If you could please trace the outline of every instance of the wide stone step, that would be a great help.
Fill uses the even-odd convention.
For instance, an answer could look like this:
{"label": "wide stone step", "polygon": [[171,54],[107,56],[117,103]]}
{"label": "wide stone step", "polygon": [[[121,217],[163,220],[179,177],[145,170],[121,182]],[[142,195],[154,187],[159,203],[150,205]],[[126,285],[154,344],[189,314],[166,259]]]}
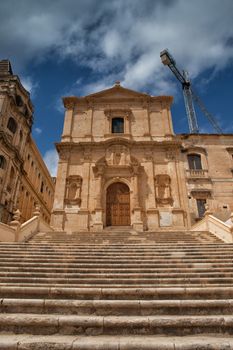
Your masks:
{"label": "wide stone step", "polygon": [[[89,237],[88,239],[81,238],[77,239],[77,238],[72,239],[66,238],[61,240],[53,238],[49,239],[37,239],[37,236],[35,236],[24,244],[39,245],[55,244],[59,245],[64,244],[70,244],[68,245],[74,244],[83,245],[87,242],[92,245],[102,245],[107,242],[112,245],[120,245],[122,240],[126,241],[126,245],[142,244],[143,245],[155,244],[162,245],[168,245],[170,241],[167,237],[162,240],[159,240],[154,237],[150,238],[151,239],[146,238],[142,239],[136,238],[131,239],[126,237],[125,239],[119,237],[111,243],[110,239],[99,239],[97,240],[94,236],[93,238]],[[225,243],[219,239],[200,240],[202,239],[187,239],[185,240],[177,237],[171,241],[175,244],[182,245],[188,244],[195,245],[210,244],[221,244]],[[132,240],[136,242],[137,243],[133,243]],[[94,243],[98,241],[101,243]],[[159,241],[163,241],[160,244]],[[202,237],[197,237],[200,238]]]}
{"label": "wide stone step", "polygon": [[54,238],[48,239],[38,239],[34,238],[31,242],[40,243],[65,243],[70,242],[70,243],[74,242],[81,243],[91,243],[102,244],[111,243],[115,244],[123,242],[127,244],[130,243],[141,243],[143,244],[150,243],[154,244],[155,242],[163,244],[174,243],[200,243],[198,244],[207,243],[220,243],[224,241],[214,237],[198,237],[192,238],[176,237],[170,238],[166,237],[162,238],[150,237],[127,237],[119,236],[114,238],[108,237],[87,237],[68,239],[70,238],[58,239]]}
{"label": "wide stone step", "polygon": [[49,271],[51,272],[39,272],[34,270],[26,271],[14,271],[16,272],[8,271],[0,271],[0,280],[7,278],[18,278],[27,279],[32,276],[33,279],[64,279],[73,280],[86,279],[86,278],[95,280],[100,278],[103,279],[145,279],[143,280],[152,279],[158,280],[156,279],[178,278],[176,279],[185,278],[191,278],[189,279],[198,278],[204,279],[207,278],[233,278],[233,272],[221,271],[223,270],[217,271],[210,270],[206,272],[199,272],[189,270],[187,271],[178,271],[174,272],[170,271],[160,272],[156,271],[138,272],[130,272],[126,270],[122,272],[118,271],[105,272],[97,271],[93,273],[88,271],[76,272],[58,271],[60,272]]}
{"label": "wide stone step", "polygon": [[101,316],[106,315],[122,316],[127,315],[141,316],[154,315],[212,315],[210,314],[219,315],[229,315],[233,313],[233,299],[223,300],[225,299],[205,300],[81,300],[51,299],[15,299],[5,298],[1,300],[0,309],[1,313],[25,313],[48,314],[93,315]]}
{"label": "wide stone step", "polygon": [[76,350],[156,350],[233,350],[233,340],[230,336],[208,335],[186,336],[179,337],[177,336],[167,337],[160,336],[146,335],[140,336],[136,335],[102,336],[90,336],[92,337],[72,335],[66,336],[57,334],[55,335],[32,335],[24,334],[16,335],[12,333],[5,334],[0,334],[0,343],[3,350]]}
{"label": "wide stone step", "polygon": [[[40,243],[33,241],[28,242],[11,242],[13,243],[0,242],[0,249],[5,248],[13,249],[22,248],[26,248],[30,247],[34,249],[42,247],[42,248],[49,249],[55,247],[61,248],[62,249],[67,247],[71,248],[73,247],[77,248],[90,249],[94,248],[101,249],[115,249],[119,248],[124,249],[129,249],[133,248],[138,249],[151,249],[149,248],[158,249],[175,249],[169,243],[165,243],[159,244],[157,242],[151,243],[146,243],[148,242],[143,243],[139,242],[140,243],[133,243],[129,242],[123,245],[119,242],[120,243],[106,244],[100,244],[90,243],[87,247],[86,243],[72,242],[67,241],[63,244],[61,243],[49,242],[49,245],[45,243]],[[173,244],[178,248],[189,249],[191,247],[196,248],[200,247],[200,249],[208,247],[213,248],[214,246],[221,247],[225,245],[228,247],[232,247],[232,243],[225,243],[223,242],[219,243],[215,243],[209,242],[200,244],[200,242],[196,242],[187,244],[187,243],[178,242]]]}
{"label": "wide stone step", "polygon": [[147,275],[154,274],[158,275],[163,274],[184,274],[188,273],[195,274],[202,274],[202,275],[210,273],[213,274],[218,274],[233,273],[233,266],[228,267],[223,265],[215,267],[209,266],[207,264],[203,264],[203,267],[189,266],[189,267],[181,265],[178,270],[175,266],[167,267],[149,267],[145,268],[137,267],[122,267],[116,266],[112,267],[98,267],[98,268],[90,266],[91,267],[68,266],[65,264],[62,266],[53,267],[55,266],[38,267],[35,263],[33,266],[28,267],[15,265],[11,266],[0,266],[0,275],[10,275],[33,274],[33,276],[53,274],[67,275],[74,274],[115,274],[119,275],[120,274],[124,275],[131,274],[139,274]]}
{"label": "wide stone step", "polygon": [[150,269],[156,269],[156,271],[162,270],[164,271],[172,269],[176,271],[179,270],[184,270],[192,268],[199,269],[226,269],[231,269],[233,267],[232,260],[225,262],[218,261],[212,262],[190,262],[186,263],[180,262],[156,263],[150,262],[146,263],[142,262],[133,262],[125,264],[119,263],[111,264],[107,264],[103,262],[98,263],[94,263],[88,262],[84,263],[80,262],[76,263],[63,261],[53,262],[41,262],[39,266],[38,263],[34,261],[27,261],[27,265],[22,259],[16,262],[11,261],[6,264],[6,262],[0,262],[0,269],[4,270],[5,269],[17,268],[28,269],[52,269],[56,270],[65,269],[74,269],[76,272],[78,269],[97,270],[110,270],[114,271],[116,269],[120,271],[122,268],[127,270],[132,269],[136,269],[136,271],[140,271],[142,269],[146,269],[146,271],[150,271]]}
{"label": "wide stone step", "polygon": [[46,247],[31,247],[27,246],[5,247],[1,247],[0,254],[23,254],[27,253],[34,254],[54,254],[58,253],[69,254],[107,254],[140,254],[168,254],[185,252],[187,254],[194,254],[216,253],[216,248],[219,253],[225,252],[232,253],[233,251],[233,245],[224,247],[222,245],[218,247],[200,247],[202,248],[194,247],[184,247],[180,246],[175,249],[170,247],[143,247],[145,248],[133,247],[102,247],[89,248],[83,247],[73,247],[75,246],[65,248],[63,247],[52,246]]}
{"label": "wide stone step", "polygon": [[225,277],[214,277],[208,276],[202,277],[196,276],[192,277],[188,276],[174,277],[169,277],[167,276],[163,277],[159,276],[155,278],[155,277],[146,278],[142,276],[129,277],[125,276],[104,277],[100,276],[74,278],[54,277],[30,277],[32,276],[24,277],[0,277],[0,284],[4,284],[7,283],[11,284],[15,283],[28,284],[37,284],[58,285],[62,284],[65,285],[67,284],[75,286],[88,285],[110,286],[112,285],[125,286],[123,285],[132,286],[149,286],[184,285],[207,285],[216,284],[214,285],[223,284],[229,284],[233,283],[233,276]]}
{"label": "wide stone step", "polygon": [[56,258],[60,256],[71,257],[81,257],[96,258],[100,257],[105,258],[141,258],[154,258],[158,257],[161,258],[180,257],[184,256],[190,258],[199,258],[204,256],[202,255],[207,255],[210,257],[217,257],[224,254],[227,257],[233,257],[233,250],[228,250],[220,249],[218,250],[212,250],[214,251],[208,250],[205,251],[201,250],[196,252],[192,251],[187,251],[183,250],[179,251],[154,252],[156,251],[140,252],[128,252],[120,251],[113,252],[103,251],[97,252],[91,251],[87,252],[77,251],[70,251],[60,252],[56,250],[54,251],[37,251],[21,250],[13,252],[4,251],[0,252],[0,256],[3,258],[8,256],[11,257],[15,256],[16,257],[22,256],[27,257],[45,257]]}
{"label": "wide stone step", "polygon": [[228,256],[216,255],[212,257],[204,256],[197,256],[195,257],[183,255],[179,256],[178,255],[163,257],[147,257],[149,256],[141,257],[134,257],[128,258],[119,256],[114,258],[112,257],[103,257],[103,256],[96,258],[88,256],[81,257],[60,255],[61,256],[51,257],[45,256],[44,258],[41,256],[23,256],[15,256],[15,258],[12,256],[6,257],[8,256],[2,257],[0,255],[0,262],[20,262],[24,261],[25,265],[28,262],[36,262],[40,263],[47,262],[60,262],[65,261],[67,263],[71,262],[76,263],[100,263],[117,264],[121,263],[125,264],[134,262],[139,264],[148,263],[178,263],[188,263],[221,262],[233,262],[233,256]]}
{"label": "wide stone step", "polygon": [[35,287],[37,288],[47,286],[50,288],[67,288],[72,289],[81,288],[85,289],[86,288],[90,288],[113,289],[113,288],[117,289],[128,288],[126,289],[135,288],[165,288],[171,289],[174,288],[186,288],[190,287],[195,288],[209,288],[207,287],[214,288],[220,286],[226,288],[232,286],[232,283],[207,283],[203,284],[197,283],[190,283],[192,284],[186,282],[173,284],[171,283],[153,284],[151,285],[147,283],[130,284],[122,283],[113,283],[115,284],[103,283],[94,284],[86,283],[75,284],[69,283],[50,283],[47,285],[44,283],[31,283],[33,282],[19,283],[21,282],[15,283],[8,282],[6,283],[0,283],[0,287],[4,286],[14,287],[21,286],[24,288],[31,287]]}
{"label": "wide stone step", "polygon": [[180,299],[184,300],[223,299],[233,299],[233,288],[232,284],[229,286],[219,286],[192,287],[188,286],[178,287],[171,284],[171,288],[157,287],[133,288],[132,286],[129,288],[125,287],[119,288],[110,287],[106,288],[94,287],[86,287],[76,288],[60,286],[54,286],[54,287],[34,285],[25,286],[14,284],[13,286],[5,285],[0,285],[0,292],[1,298],[28,298],[59,299],[106,300],[169,300]]}
{"label": "wide stone step", "polygon": [[125,334],[172,335],[181,336],[199,334],[233,334],[233,316],[226,315],[196,316],[187,315],[189,316],[172,315],[166,316],[162,315],[156,316],[93,316],[67,315],[58,315],[52,314],[48,315],[40,314],[0,314],[0,332],[7,331],[17,333],[40,334],[48,334],[81,335],[127,335]]}

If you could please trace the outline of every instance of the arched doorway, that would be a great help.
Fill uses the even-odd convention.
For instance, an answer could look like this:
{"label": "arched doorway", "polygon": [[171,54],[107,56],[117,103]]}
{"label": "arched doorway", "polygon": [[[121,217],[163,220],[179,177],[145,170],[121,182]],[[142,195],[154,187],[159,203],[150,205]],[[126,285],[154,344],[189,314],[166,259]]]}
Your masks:
{"label": "arched doorway", "polygon": [[130,192],[129,188],[126,184],[119,182],[111,184],[107,189],[106,202],[106,226],[126,226],[130,225]]}

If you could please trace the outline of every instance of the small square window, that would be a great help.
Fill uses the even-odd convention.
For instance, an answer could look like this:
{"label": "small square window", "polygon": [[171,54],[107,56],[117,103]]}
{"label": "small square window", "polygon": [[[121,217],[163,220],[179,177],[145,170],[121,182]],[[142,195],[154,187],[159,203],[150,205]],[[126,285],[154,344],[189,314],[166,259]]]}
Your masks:
{"label": "small square window", "polygon": [[113,118],[112,121],[112,133],[124,133],[124,118],[118,117],[117,118]]}

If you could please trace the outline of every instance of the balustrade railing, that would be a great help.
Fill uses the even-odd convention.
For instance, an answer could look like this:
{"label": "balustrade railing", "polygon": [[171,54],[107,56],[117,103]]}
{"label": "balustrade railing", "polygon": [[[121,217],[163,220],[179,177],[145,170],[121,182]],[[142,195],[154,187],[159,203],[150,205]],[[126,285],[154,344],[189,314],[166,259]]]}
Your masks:
{"label": "balustrade railing", "polygon": [[207,177],[208,173],[208,170],[202,169],[188,169],[187,171],[186,169],[187,176],[190,177],[196,178],[201,177]]}

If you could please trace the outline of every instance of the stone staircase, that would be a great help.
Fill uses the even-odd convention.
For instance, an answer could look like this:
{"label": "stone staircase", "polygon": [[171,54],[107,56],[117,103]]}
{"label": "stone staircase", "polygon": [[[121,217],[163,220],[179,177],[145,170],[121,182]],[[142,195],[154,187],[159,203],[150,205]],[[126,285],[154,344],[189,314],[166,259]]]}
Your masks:
{"label": "stone staircase", "polygon": [[67,234],[63,232],[37,234],[31,242],[10,244],[0,243],[0,309],[0,349],[29,350],[65,349],[94,350],[134,350],[138,349],[171,350],[224,350],[233,349],[233,245],[224,243],[207,232],[177,232],[137,233],[111,230],[98,233],[79,233]]}

